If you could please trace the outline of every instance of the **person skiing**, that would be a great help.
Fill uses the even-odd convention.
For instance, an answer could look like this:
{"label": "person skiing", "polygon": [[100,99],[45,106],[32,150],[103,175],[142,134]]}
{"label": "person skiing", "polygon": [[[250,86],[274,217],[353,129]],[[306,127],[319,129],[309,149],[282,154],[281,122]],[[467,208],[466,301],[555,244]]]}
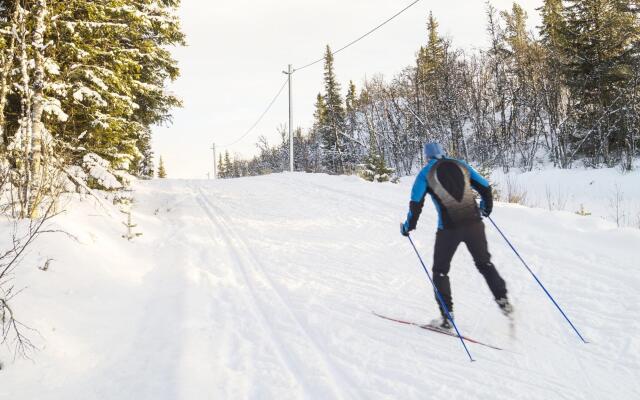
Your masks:
{"label": "person skiing", "polygon": [[[435,241],[432,272],[435,286],[440,293],[453,319],[453,303],[449,277],[450,263],[459,244],[463,241],[472,256],[476,267],[483,276],[491,291],[497,304],[504,315],[511,317],[514,310],[507,297],[506,284],[491,261],[481,216],[487,217],[491,214],[493,203],[491,187],[487,180],[464,161],[447,157],[439,143],[427,143],[424,147],[424,155],[428,161],[417,176],[411,191],[411,198],[407,219],[401,226],[401,235],[406,236],[415,229],[423,207],[426,195],[430,195],[438,214],[438,228]],[[451,324],[436,295],[436,301],[439,307],[442,318],[431,323],[445,329],[451,329]],[[479,209],[472,188],[481,196]]]}

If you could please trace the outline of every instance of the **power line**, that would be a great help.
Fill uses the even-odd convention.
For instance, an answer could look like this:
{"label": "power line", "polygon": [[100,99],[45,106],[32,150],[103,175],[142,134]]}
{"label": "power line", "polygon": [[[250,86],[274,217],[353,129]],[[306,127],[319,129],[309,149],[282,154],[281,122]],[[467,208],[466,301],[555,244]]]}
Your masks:
{"label": "power line", "polygon": [[[345,45],[332,53],[334,55],[344,50],[358,42],[371,34],[391,21],[400,15],[420,1],[421,0],[416,0],[380,24],[363,35]],[[299,68],[295,68],[294,71],[295,72],[305,69],[325,60],[325,58],[323,57],[319,59],[303,66]]]}
{"label": "power line", "polygon": [[[298,68],[292,69],[289,73],[288,71],[289,76],[285,79],[277,93],[264,111],[245,133],[240,136],[239,138],[232,142],[222,146],[225,148],[232,146],[238,143],[251,133],[257,126],[269,111],[279,97],[289,81],[290,74],[310,67],[325,60],[325,56],[317,60]],[[379,29],[403,13],[422,0],[416,0],[383,22],[356,39],[348,43],[337,50],[332,52],[332,56],[350,47]]]}
{"label": "power line", "polygon": [[273,98],[267,107],[250,128],[236,140],[228,144],[221,146],[226,148],[232,146],[236,144],[242,140],[254,130],[264,117],[269,111],[281,94],[288,82],[288,78],[285,79],[277,93]]}

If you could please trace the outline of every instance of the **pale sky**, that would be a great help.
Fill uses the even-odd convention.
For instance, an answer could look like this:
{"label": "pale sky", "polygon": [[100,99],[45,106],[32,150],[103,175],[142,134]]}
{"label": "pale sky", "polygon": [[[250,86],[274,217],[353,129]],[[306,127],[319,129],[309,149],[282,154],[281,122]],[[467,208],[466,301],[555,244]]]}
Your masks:
{"label": "pale sky", "polygon": [[[174,123],[168,127],[154,128],[154,148],[157,157],[163,156],[169,176],[175,178],[205,178],[207,173],[212,171],[211,143],[216,142],[218,151],[225,151],[224,145],[233,142],[247,130],[264,110],[286,77],[282,72],[290,62],[296,68],[322,57],[327,43],[335,50],[365,33],[408,5],[413,0],[235,0],[231,1],[207,0],[182,0],[180,15],[189,46],[173,51],[181,67],[181,76],[170,88],[184,100],[184,108],[174,110]],[[481,0],[428,1],[422,0],[387,25],[335,57],[335,72],[344,92],[350,79],[360,88],[365,77],[382,74],[389,79],[406,67],[414,63],[416,51],[426,42],[426,20],[430,9],[440,24],[440,32],[453,40],[454,46],[467,50],[487,47],[485,2]],[[311,125],[316,94],[322,90],[322,62],[293,75],[293,103],[294,125],[307,128]],[[247,158],[257,153],[255,144],[259,135],[265,135],[273,144],[280,140],[276,128],[288,122],[287,88],[254,131],[238,144],[228,148],[229,152]],[[536,10],[543,0],[524,0],[519,3],[529,12],[530,28],[539,25],[540,19]],[[493,0],[492,4],[499,10],[510,9],[513,1]]]}

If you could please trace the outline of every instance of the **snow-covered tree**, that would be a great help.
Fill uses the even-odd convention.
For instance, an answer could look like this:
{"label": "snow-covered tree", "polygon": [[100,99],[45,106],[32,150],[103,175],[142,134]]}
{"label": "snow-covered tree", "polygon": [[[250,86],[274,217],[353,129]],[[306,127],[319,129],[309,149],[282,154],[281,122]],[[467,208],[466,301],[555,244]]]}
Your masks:
{"label": "snow-covered tree", "polygon": [[161,155],[159,159],[158,174],[158,178],[159,178],[163,179],[167,177],[167,174],[166,170],[162,156]]}
{"label": "snow-covered tree", "polygon": [[393,168],[388,168],[386,164],[384,155],[379,153],[375,139],[372,135],[370,139],[369,154],[366,158],[361,170],[360,175],[363,179],[373,182],[386,182],[391,179],[391,175],[395,172]]}
{"label": "snow-covered tree", "polygon": [[225,178],[230,178],[234,177],[233,168],[233,164],[230,157],[228,150],[226,150],[225,153],[224,158],[223,167]]}
{"label": "snow-covered tree", "polygon": [[627,90],[637,74],[635,61],[639,55],[637,44],[640,39],[640,24],[638,20],[638,8],[634,1],[624,0],[567,0],[565,9],[566,27],[564,35],[567,39],[564,48],[566,61],[565,70],[566,80],[573,97],[578,99],[577,139],[580,152],[589,156],[592,166],[601,163],[609,165],[617,161],[615,150],[624,147],[630,127],[622,111],[627,109],[635,95],[634,91]]}
{"label": "snow-covered tree", "polygon": [[[413,173],[424,161],[421,153],[422,145],[428,141],[439,141],[451,155],[475,161],[488,167],[532,169],[537,163],[549,161],[562,168],[571,167],[578,159],[591,166],[619,164],[626,169],[632,168],[640,153],[640,8],[636,0],[545,0],[539,9],[542,19],[539,36],[533,35],[525,9],[515,2],[508,10],[500,11],[488,4],[486,14],[489,45],[480,51],[467,52],[454,48],[452,41],[439,35],[438,22],[433,14],[428,14],[425,44],[417,50],[416,62],[389,80],[375,75],[364,82],[358,95],[353,82],[349,84],[344,105],[334,69],[333,55],[328,48],[325,54],[324,89],[316,98],[313,126],[296,137],[296,164],[311,172],[350,173],[353,160],[374,172],[376,162],[383,161],[400,175]],[[273,146],[261,139],[259,156],[249,164],[251,173],[281,171],[288,156],[284,141]]]}
{"label": "snow-covered tree", "polygon": [[37,0],[33,1],[4,1],[0,7],[0,130],[2,137],[0,151],[10,160],[13,170],[24,183],[26,194],[34,179],[43,175],[41,165],[61,169],[70,165],[83,166],[87,154],[106,160],[113,176],[120,180],[128,173],[141,176],[153,176],[153,154],[150,147],[151,126],[170,121],[170,109],[180,105],[180,101],[165,89],[165,83],[178,77],[177,65],[167,48],[185,43],[176,12],[179,0]]}
{"label": "snow-covered tree", "polygon": [[345,113],[343,101],[340,91],[340,85],[337,80],[334,69],[334,58],[331,49],[327,45],[325,54],[324,73],[324,103],[326,107],[322,122],[319,128],[323,143],[323,162],[329,172],[338,173],[343,173],[344,169],[344,149]]}
{"label": "snow-covered tree", "polygon": [[142,154],[141,149],[145,147],[151,125],[169,121],[169,109],[181,103],[164,89],[165,82],[178,76],[177,66],[166,47],[184,42],[175,13],[176,1],[134,1],[106,0],[94,2],[74,0],[59,3],[58,16],[55,22],[57,39],[63,50],[59,63],[61,72],[66,78],[62,102],[64,109],[73,110],[71,122],[77,127],[72,131],[65,130],[62,135],[65,143],[69,143],[74,154],[92,151],[109,160],[115,168],[137,173],[140,165],[149,155]]}

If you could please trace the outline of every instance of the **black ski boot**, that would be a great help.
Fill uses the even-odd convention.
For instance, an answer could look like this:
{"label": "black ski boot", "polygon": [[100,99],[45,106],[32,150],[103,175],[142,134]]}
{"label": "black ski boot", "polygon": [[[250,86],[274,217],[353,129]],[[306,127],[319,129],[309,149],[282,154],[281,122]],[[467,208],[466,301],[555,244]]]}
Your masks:
{"label": "black ski boot", "polygon": [[442,321],[439,326],[440,329],[446,330],[450,330],[452,327],[452,325],[448,318],[444,317],[442,320]]}
{"label": "black ski boot", "polygon": [[514,309],[507,298],[500,298],[502,299],[497,299],[496,302],[504,315],[509,318],[512,318],[513,316]]}
{"label": "black ski boot", "polygon": [[[435,328],[445,331],[446,331],[450,330],[453,326],[450,320],[445,316],[444,316],[439,319],[435,319],[431,321],[428,325]],[[452,319],[454,318],[452,313],[450,313]]]}

